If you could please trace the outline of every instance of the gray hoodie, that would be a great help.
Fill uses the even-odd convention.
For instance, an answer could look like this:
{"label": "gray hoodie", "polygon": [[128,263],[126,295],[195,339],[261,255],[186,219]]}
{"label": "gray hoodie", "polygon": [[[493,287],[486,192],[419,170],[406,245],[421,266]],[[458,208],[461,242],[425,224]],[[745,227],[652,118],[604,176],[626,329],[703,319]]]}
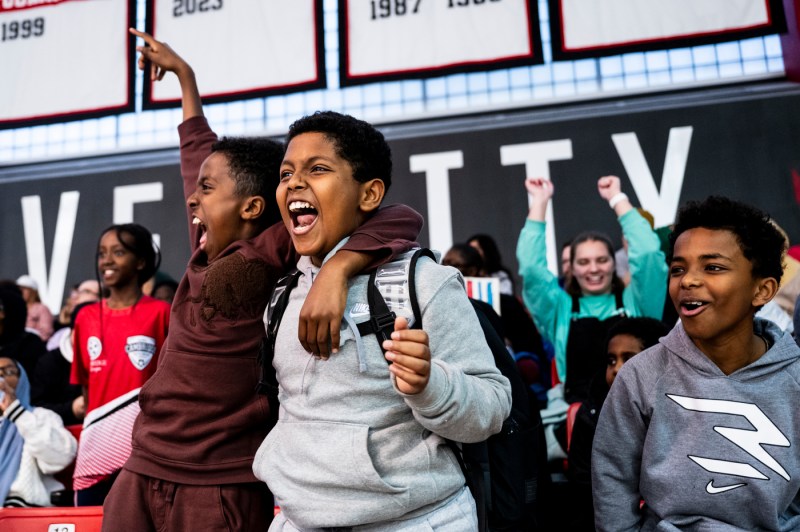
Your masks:
{"label": "gray hoodie", "polygon": [[[791,337],[769,321],[755,319],[755,332],[767,338],[771,347],[760,359],[727,376],[691,342],[680,322],[661,342],[626,363],[616,378],[600,416],[594,442],[592,479],[597,530],[605,531],[644,530],[671,531],[800,530],[800,454],[797,449],[800,442],[800,350]],[[646,503],[639,512],[640,499]]]}
{"label": "gray hoodie", "polygon": [[[292,294],[277,336],[274,363],[279,384],[280,418],[257,452],[253,467],[254,474],[267,483],[286,517],[298,528],[345,527],[412,517],[435,509],[447,502],[466,483],[459,466],[443,438],[464,442],[480,441],[499,431],[510,410],[510,385],[497,368],[456,269],[438,265],[425,257],[418,262],[416,284],[425,332],[429,335],[432,360],[429,384],[417,395],[403,395],[396,387],[379,344],[374,336],[359,337],[352,328],[369,317],[366,294],[368,276],[359,276],[350,282],[339,352],[323,362],[305,352],[296,338],[299,312],[317,270],[305,256],[297,264],[303,274]],[[410,309],[397,314],[410,316]]]}

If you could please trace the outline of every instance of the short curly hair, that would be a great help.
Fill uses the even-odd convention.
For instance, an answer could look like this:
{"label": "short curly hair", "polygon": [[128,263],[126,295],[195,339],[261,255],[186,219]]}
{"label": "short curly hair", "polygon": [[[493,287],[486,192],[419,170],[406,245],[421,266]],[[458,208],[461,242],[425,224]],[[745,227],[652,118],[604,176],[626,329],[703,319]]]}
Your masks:
{"label": "short curly hair", "polygon": [[383,181],[386,192],[390,188],[392,173],[392,159],[391,150],[382,133],[369,123],[350,116],[331,111],[318,111],[313,114],[299,119],[290,126],[286,140],[287,145],[295,137],[304,133],[321,133],[333,143],[337,155],[349,163],[356,181],[363,183],[376,178]]}
{"label": "short curly hair", "polygon": [[642,350],[646,349],[658,343],[658,340],[669,333],[670,329],[667,325],[657,319],[645,317],[637,317],[633,318],[624,318],[614,323],[609,329],[606,342],[608,344],[613,337],[624,334],[629,335],[639,340],[642,345]]}
{"label": "short curly hair", "polygon": [[674,254],[675,242],[682,233],[693,228],[702,228],[714,230],[727,230],[734,234],[743,254],[752,264],[753,275],[758,278],[774,278],[779,284],[783,273],[783,263],[786,250],[786,242],[784,237],[775,226],[768,214],[752,206],[722,196],[710,196],[702,201],[691,201],[679,210],[676,222],[670,237],[670,245],[669,262]]}
{"label": "short curly hair", "polygon": [[260,196],[266,200],[266,208],[260,219],[261,225],[266,226],[271,225],[281,220],[280,212],[274,199],[275,191],[279,182],[279,175],[280,167],[285,151],[284,145],[277,141],[264,137],[224,137],[212,144],[211,153],[220,153],[224,155],[227,161],[230,175],[235,183],[235,192],[239,197]]}

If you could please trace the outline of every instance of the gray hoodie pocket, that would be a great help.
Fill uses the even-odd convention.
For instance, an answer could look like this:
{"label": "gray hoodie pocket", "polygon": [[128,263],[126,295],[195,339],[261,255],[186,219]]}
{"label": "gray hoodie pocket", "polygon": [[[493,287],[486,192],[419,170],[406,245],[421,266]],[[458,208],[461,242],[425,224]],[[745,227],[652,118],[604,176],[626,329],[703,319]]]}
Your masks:
{"label": "gray hoodie pocket", "polygon": [[332,422],[294,422],[280,421],[270,433],[258,453],[254,467],[257,476],[267,481],[272,492],[281,503],[287,503],[300,512],[305,504],[317,506],[328,503],[332,505],[349,504],[372,499],[370,505],[376,503],[394,505],[406,508],[409,502],[408,487],[391,485],[384,480],[376,469],[370,456],[368,445],[369,427],[364,425]]}

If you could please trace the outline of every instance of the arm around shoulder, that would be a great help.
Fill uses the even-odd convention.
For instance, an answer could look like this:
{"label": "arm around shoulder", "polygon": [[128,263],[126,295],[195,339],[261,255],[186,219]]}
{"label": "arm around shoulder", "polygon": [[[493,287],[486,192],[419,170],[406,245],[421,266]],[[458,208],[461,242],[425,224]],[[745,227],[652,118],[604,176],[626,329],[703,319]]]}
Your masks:
{"label": "arm around shoulder", "polygon": [[417,246],[416,240],[422,228],[423,220],[420,214],[406,205],[397,204],[381,208],[351,235],[343,250],[366,253],[371,256],[369,267],[374,268],[389,261],[393,257]]}

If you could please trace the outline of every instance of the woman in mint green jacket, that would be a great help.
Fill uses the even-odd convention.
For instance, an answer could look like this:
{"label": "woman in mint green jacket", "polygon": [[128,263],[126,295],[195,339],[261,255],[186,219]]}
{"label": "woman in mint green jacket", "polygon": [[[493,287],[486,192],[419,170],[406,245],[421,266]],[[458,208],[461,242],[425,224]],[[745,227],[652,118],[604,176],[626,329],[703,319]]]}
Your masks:
{"label": "woman in mint green jacket", "polygon": [[517,256],[524,284],[523,297],[541,334],[554,345],[558,378],[565,384],[564,397],[569,402],[584,400],[592,376],[605,365],[605,338],[608,327],[623,316],[661,318],[666,294],[667,265],[657,237],[648,223],[633,207],[621,188],[620,179],[615,176],[603,176],[598,181],[598,192],[616,213],[624,236],[627,240],[631,277],[630,283],[626,288],[615,273],[614,251],[609,238],[600,232],[582,233],[573,240],[571,258],[572,278],[565,290],[559,286],[557,277],[547,268],[545,237],[545,213],[554,191],[551,180],[529,177],[524,184],[531,198],[530,211],[518,241]]}

